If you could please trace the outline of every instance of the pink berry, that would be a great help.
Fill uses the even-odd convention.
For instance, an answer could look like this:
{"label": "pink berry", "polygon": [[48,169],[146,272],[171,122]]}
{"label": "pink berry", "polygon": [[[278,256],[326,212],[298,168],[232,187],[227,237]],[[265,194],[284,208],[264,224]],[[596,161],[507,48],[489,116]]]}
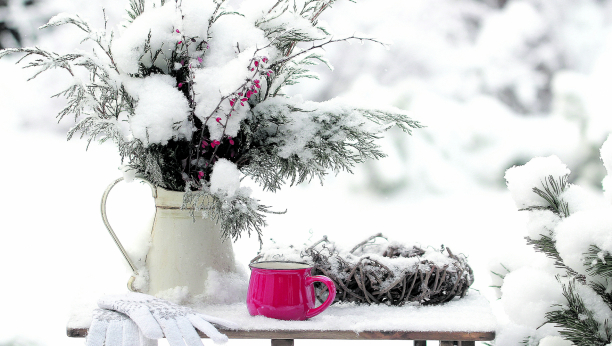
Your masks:
{"label": "pink berry", "polygon": [[218,116],[216,119],[217,122],[220,122],[221,120],[220,116],[219,118]]}

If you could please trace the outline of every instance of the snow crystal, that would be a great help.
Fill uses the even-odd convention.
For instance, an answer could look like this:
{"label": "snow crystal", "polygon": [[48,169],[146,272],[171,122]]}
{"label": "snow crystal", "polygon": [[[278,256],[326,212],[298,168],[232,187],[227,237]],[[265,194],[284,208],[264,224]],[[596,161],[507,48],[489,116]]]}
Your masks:
{"label": "snow crystal", "polygon": [[182,0],[180,6],[183,14],[182,25],[179,27],[180,33],[187,36],[192,37],[206,38],[209,23],[208,18],[210,18],[215,10],[216,4],[212,1],[190,0]]}
{"label": "snow crystal", "polygon": [[561,219],[558,215],[553,212],[549,210],[531,210],[528,214],[527,230],[529,238],[536,240],[540,239],[542,235],[546,236],[550,236],[552,232],[557,225]]}
{"label": "snow crystal", "polygon": [[[270,98],[260,103],[252,111],[267,116],[282,117],[286,122],[270,133],[266,140],[271,143],[278,143],[278,157],[286,158],[296,155],[302,160],[311,160],[314,156],[313,150],[308,147],[317,141],[319,137],[326,137],[331,142],[340,142],[345,141],[348,135],[345,129],[350,128],[374,134],[382,132],[393,124],[377,124],[367,119],[359,109],[355,109],[354,105],[344,102],[341,98],[336,98],[323,102],[317,103],[303,100],[300,94],[290,98]],[[287,106],[303,110],[302,112],[289,112]],[[273,136],[276,133],[283,133],[282,137]],[[405,113],[395,108],[394,113]],[[388,110],[394,109],[389,106]]]}
{"label": "snow crystal", "polygon": [[[281,13],[282,6],[277,6],[270,14],[267,18],[269,19],[261,24],[261,28],[264,30],[277,27],[283,27],[285,30],[290,31],[319,39],[323,39],[327,36],[314,26],[312,24],[308,19],[290,10]],[[249,14],[252,16],[259,14],[255,7],[261,8],[261,5],[257,4],[248,4],[251,3],[258,3],[256,2],[249,2],[247,1],[242,4],[240,9],[241,13]],[[256,20],[260,18],[252,18]],[[271,5],[268,9],[272,7]]]}
{"label": "snow crystal", "polygon": [[608,202],[612,203],[612,135],[609,135],[607,139],[602,146],[600,150],[601,159],[606,169],[608,174],[602,182],[603,190]]}
{"label": "snow crystal", "polygon": [[136,170],[132,169],[129,165],[124,164],[119,167],[120,170],[124,179],[124,181],[128,183],[133,182],[136,176]]}
{"label": "snow crystal", "polygon": [[212,269],[209,269],[204,293],[200,296],[195,298],[208,304],[232,304],[246,301],[249,277],[242,266],[236,266],[237,272],[219,272]]}
{"label": "snow crystal", "polygon": [[219,159],[214,165],[210,180],[210,189],[211,193],[218,194],[220,193],[225,195],[229,198],[233,197],[240,188],[240,172],[236,164],[224,159]]}
{"label": "snow crystal", "polygon": [[134,84],[125,83],[126,90],[138,100],[133,116],[129,120],[131,132],[135,138],[139,139],[146,145],[157,143],[164,145],[171,139],[191,139],[193,129],[188,119],[190,112],[189,102],[185,97],[175,86],[175,79],[168,75],[155,74],[143,79],[133,79]]}
{"label": "snow crystal", "polygon": [[[140,15],[130,24],[124,29],[120,36],[113,41],[112,50],[115,62],[121,72],[134,74],[138,73],[140,61],[147,66],[151,66],[152,62],[150,58],[151,54],[145,54],[145,46],[147,39],[150,33],[150,48],[153,53],[160,49],[168,49],[174,46],[182,37],[174,31],[180,21],[179,15],[176,11],[174,2],[167,2],[164,6],[148,9]],[[156,59],[156,66],[165,70],[167,67],[163,59]]]}
{"label": "snow crystal", "polygon": [[[217,122],[210,119],[207,123],[210,134],[210,139],[221,140],[223,133],[223,125],[228,120],[227,117],[231,108],[229,104],[229,100],[221,101],[223,97],[227,97],[238,90],[245,82],[247,78],[252,77],[253,72],[248,71],[247,67],[254,54],[253,50],[241,52],[236,58],[230,56],[221,66],[210,66],[205,64],[206,67],[196,70],[194,74],[194,89],[197,105],[195,113],[204,123],[210,117],[220,117],[221,121]],[[244,103],[244,106],[240,105],[241,110],[235,110],[230,118],[236,117],[237,120],[231,120],[227,125],[233,124],[226,130],[225,135],[232,136],[236,135],[239,127],[234,124],[244,118],[245,114],[249,107],[248,103]]]}
{"label": "snow crystal", "polygon": [[191,300],[191,296],[189,290],[187,286],[176,286],[176,287],[161,291],[155,294],[156,297],[167,300],[173,303],[183,305],[187,303]]}
{"label": "snow crystal", "polygon": [[[212,67],[222,67],[228,62],[238,57],[241,53],[250,52],[251,58],[255,49],[265,47],[270,43],[265,37],[263,31],[255,27],[254,22],[250,21],[245,17],[238,15],[225,15],[218,19],[212,27],[210,32],[211,38],[208,42],[210,48],[207,52],[204,58],[204,65]],[[264,50],[259,54],[267,55]],[[246,65],[242,65],[243,68],[246,72]]]}
{"label": "snow crystal", "polygon": [[607,205],[606,201],[602,198],[601,194],[597,194],[580,186],[576,185],[569,185],[566,189],[561,195],[561,197],[564,201],[568,203],[569,211],[571,215],[579,211],[595,209],[600,208],[608,206]]}
{"label": "snow crystal", "polygon": [[561,286],[552,274],[546,271],[529,267],[523,267],[506,275],[502,288],[502,296],[501,300],[505,311],[508,316],[514,323],[533,328],[537,328],[545,322],[545,313],[552,310],[551,305],[557,303],[564,301]]}
{"label": "snow crystal", "polygon": [[556,247],[565,264],[576,271],[580,273],[586,274],[586,268],[583,259],[583,254],[589,250],[590,245],[597,245],[601,250],[612,252],[612,206],[591,210],[580,211],[563,220],[556,229]]}
{"label": "snow crystal", "polygon": [[561,161],[558,157],[553,155],[548,157],[535,157],[523,166],[515,166],[507,170],[505,176],[508,188],[515,202],[516,206],[520,209],[532,206],[548,206],[547,202],[531,190],[535,187],[542,189],[544,180],[551,175],[556,179],[569,174],[570,170]]}
{"label": "snow crystal", "polygon": [[[471,290],[469,294],[463,298],[453,300],[443,305],[425,306],[407,305],[403,307],[379,305],[334,304],[319,315],[306,321],[286,321],[267,318],[263,316],[251,316],[248,312],[245,302],[233,304],[196,304],[191,307],[205,314],[224,318],[239,325],[241,330],[255,331],[260,330],[320,330],[324,331],[337,330],[344,330],[353,331],[357,333],[365,331],[450,331],[473,332],[489,332],[495,330],[496,322],[488,302],[484,297],[477,292]],[[88,318],[83,316],[86,312],[86,307],[73,311],[68,324],[69,328],[85,328],[89,327]]]}
{"label": "snow crystal", "polygon": [[134,282],[133,280],[132,286],[135,291],[142,292],[148,292],[149,288],[149,274],[148,270],[146,266],[143,265],[139,268],[138,268],[137,272],[134,276]]}
{"label": "snow crystal", "polygon": [[606,327],[607,321],[612,321],[612,311],[603,299],[603,297],[596,293],[590,286],[578,283],[576,285],[576,292],[581,298],[587,310],[593,313],[593,318],[600,323],[599,333],[602,338],[606,339]]}
{"label": "snow crystal", "polygon": [[538,345],[541,346],[573,346],[572,342],[568,340],[566,340],[559,336],[548,336],[541,339]]}
{"label": "snow crystal", "polygon": [[602,146],[600,150],[601,159],[609,175],[612,175],[612,135],[609,135],[607,139]]}

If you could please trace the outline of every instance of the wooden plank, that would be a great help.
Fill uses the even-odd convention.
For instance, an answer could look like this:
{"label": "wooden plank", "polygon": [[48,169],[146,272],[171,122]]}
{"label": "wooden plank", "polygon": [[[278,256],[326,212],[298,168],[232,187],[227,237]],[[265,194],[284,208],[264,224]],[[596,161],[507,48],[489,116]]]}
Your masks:
{"label": "wooden plank", "polygon": [[[351,331],[325,331],[293,330],[274,331],[270,330],[259,331],[231,330],[219,329],[220,332],[225,334],[231,339],[331,339],[354,340],[442,340],[465,341],[487,341],[494,340],[495,336],[495,332],[437,332],[393,331],[383,331],[379,332],[371,331],[367,331],[358,333]],[[85,337],[87,334],[87,329],[72,329],[68,328],[66,334],[70,337]],[[200,337],[207,338],[201,332]]]}
{"label": "wooden plank", "polygon": [[459,344],[459,346],[475,346],[475,341],[460,341]]}
{"label": "wooden plank", "polygon": [[271,346],[294,346],[294,340],[292,339],[272,339],[271,342]]}
{"label": "wooden plank", "polygon": [[414,346],[426,346],[427,341],[425,340],[414,340]]}
{"label": "wooden plank", "polygon": [[441,340],[440,342],[440,346],[454,346],[454,342],[453,341]]}

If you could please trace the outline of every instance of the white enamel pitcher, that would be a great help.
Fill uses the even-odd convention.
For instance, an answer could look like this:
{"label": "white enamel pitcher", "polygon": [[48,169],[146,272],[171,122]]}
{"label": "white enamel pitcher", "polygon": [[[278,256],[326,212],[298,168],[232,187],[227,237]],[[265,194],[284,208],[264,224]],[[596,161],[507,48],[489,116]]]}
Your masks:
{"label": "white enamel pitcher", "polygon": [[198,295],[205,292],[209,269],[222,273],[235,272],[235,261],[231,240],[222,238],[220,227],[214,220],[202,217],[196,213],[194,218],[190,209],[182,209],[184,193],[164,189],[153,185],[146,180],[142,180],[151,187],[156,209],[153,226],[151,232],[151,244],[145,262],[145,266],[148,273],[148,290],[134,288],[134,280],[139,274],[139,270],[131,259],[108,222],[106,210],[106,202],[109,194],[113,187],[125,178],[119,178],[108,186],[102,197],[101,206],[101,211],[104,224],[134,273],[128,282],[128,289],[153,295],[179,286],[188,288],[190,295]]}

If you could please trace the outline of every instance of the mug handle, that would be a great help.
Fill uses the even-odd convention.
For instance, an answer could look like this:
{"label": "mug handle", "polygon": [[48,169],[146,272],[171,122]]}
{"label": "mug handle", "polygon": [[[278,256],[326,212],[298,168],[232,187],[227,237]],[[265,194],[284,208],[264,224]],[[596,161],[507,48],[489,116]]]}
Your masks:
{"label": "mug handle", "polygon": [[[113,187],[125,179],[122,177],[117,179],[109,185],[103,194],[101,202],[101,213],[103,221],[109,233],[118,247],[124,257],[128,263],[134,274],[130,278],[127,285],[128,289],[133,292],[138,291],[133,288],[133,283],[137,274],[137,269],[124,247],[122,245],[112,228],[107,218],[106,206],[106,202],[109,194]],[[139,179],[146,183],[151,187],[152,191],[153,198],[157,198],[157,191],[154,185],[153,185],[147,180],[136,177],[136,179]]]}
{"label": "mug handle", "polygon": [[314,276],[306,278],[306,284],[309,285],[315,282],[321,282],[327,286],[329,293],[328,297],[322,305],[316,308],[310,309],[306,312],[306,318],[311,318],[321,313],[332,304],[335,298],[336,294],[336,290],[334,282],[329,278],[325,276]]}

